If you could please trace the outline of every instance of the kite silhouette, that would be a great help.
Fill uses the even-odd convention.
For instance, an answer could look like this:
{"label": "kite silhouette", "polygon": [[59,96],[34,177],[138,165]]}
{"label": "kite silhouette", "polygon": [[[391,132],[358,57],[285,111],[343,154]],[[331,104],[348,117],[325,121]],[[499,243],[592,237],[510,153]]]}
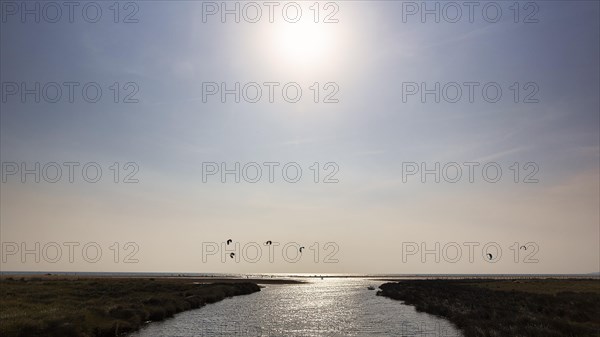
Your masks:
{"label": "kite silhouette", "polygon": [[227,241],[227,245],[229,245],[232,241],[232,239],[228,239]]}

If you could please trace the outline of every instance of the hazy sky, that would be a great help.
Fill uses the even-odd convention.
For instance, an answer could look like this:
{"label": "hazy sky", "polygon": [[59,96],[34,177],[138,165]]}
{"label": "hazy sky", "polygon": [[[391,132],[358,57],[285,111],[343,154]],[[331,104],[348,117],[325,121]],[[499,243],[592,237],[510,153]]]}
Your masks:
{"label": "hazy sky", "polygon": [[[3,270],[98,271],[377,273],[584,273],[600,271],[600,205],[599,3],[595,1],[520,2],[518,13],[512,2],[478,3],[470,20],[467,6],[457,1],[463,16],[454,24],[455,10],[438,1],[442,15],[438,24],[433,15],[410,14],[420,3],[377,1],[320,2],[317,24],[313,2],[296,2],[303,10],[298,22],[289,24],[296,8],[281,1],[273,9],[273,23],[269,22],[268,7],[257,1],[263,16],[252,24],[255,7],[247,7],[236,24],[234,15],[208,15],[214,3],[197,1],[162,1],[122,3],[116,20],[112,2],[93,2],[103,12],[93,24],[95,7],[79,2],[69,23],[67,7],[62,7],[62,17],[52,24],[56,8],[42,8],[40,23],[16,9],[2,1],[1,52],[2,105],[0,129],[2,170],[0,211]],[[223,184],[219,174],[203,177],[203,163],[224,163],[232,170],[236,162],[243,166],[254,161],[262,167],[262,178],[255,184],[229,175]],[[424,163],[431,168],[457,162],[464,175],[455,183],[418,174],[403,177],[403,172]],[[33,169],[35,162],[48,166],[47,177],[55,176],[49,162],[61,164],[62,176],[58,182],[34,181],[34,175],[7,175],[13,162]],[[249,249],[233,258],[214,255],[202,261],[203,242],[221,243],[230,238]],[[260,101],[251,103],[257,87],[249,84],[238,104],[231,93],[223,104],[219,94],[206,96],[211,82],[232,87],[256,82],[263,92]],[[402,260],[403,241],[406,247],[424,242],[429,250],[441,243],[439,264],[431,253],[423,263],[419,252]],[[299,262],[293,263],[282,258],[281,248],[292,241],[306,247]],[[424,83],[431,90],[437,81],[448,89],[437,104],[433,95],[406,94]],[[97,183],[85,182],[80,169],[90,161],[99,164],[103,175]],[[94,264],[82,258],[81,247],[92,242],[102,248],[102,258]],[[497,184],[482,179],[482,167],[489,162],[503,169]],[[284,180],[281,168],[294,162],[303,170],[299,183]],[[10,254],[17,244],[32,248],[39,241],[41,262],[35,263],[33,255]],[[286,83],[293,83],[285,99],[294,100],[295,83],[303,90],[299,102],[287,103],[280,91]],[[503,249],[501,257],[491,248],[493,264],[481,249],[493,241]],[[93,101],[97,84],[103,92],[97,103],[86,102],[81,93],[83,86]],[[40,82],[40,103],[32,93],[21,96],[21,84],[32,90]],[[495,85],[482,96],[485,83],[501,86],[502,96],[493,104]],[[254,253],[251,242],[262,244],[262,260],[251,264]],[[270,264],[266,239],[280,243]],[[126,242],[135,242],[137,263],[122,263],[134,249]],[[65,162],[78,162],[71,184]],[[474,261],[469,262],[467,242],[476,242]],[[126,175],[137,168],[136,183],[122,183]],[[74,250],[73,264],[68,261],[69,242],[81,243]],[[265,162],[277,163],[271,184]],[[472,183],[465,162],[477,162]],[[310,246],[316,242],[321,250],[316,264]],[[461,100],[451,104],[456,89],[455,82],[462,90]],[[518,264],[510,247],[517,241],[520,247]],[[277,82],[271,104],[267,82]],[[471,104],[467,83],[477,82]],[[119,163],[119,183],[114,183],[114,162]],[[115,241],[120,245],[119,263],[114,263]],[[462,254],[454,264],[455,246],[462,246]],[[72,103],[66,83],[75,82]],[[315,162],[319,163],[319,183],[314,183]],[[498,6],[502,11],[497,23],[491,21]],[[335,170],[336,183],[323,183]],[[54,241],[62,248],[62,257],[56,257]],[[138,103],[123,103],[132,92]],[[315,81],[319,90],[319,103],[314,103]],[[514,182],[515,162],[519,163],[518,183]],[[329,253],[338,263],[323,263]],[[248,166],[247,177],[254,177],[255,167]],[[454,177],[455,166],[447,166],[450,179]],[[331,94],[338,103],[322,103]],[[56,85],[63,94],[55,104]],[[294,258],[297,246],[291,246],[288,257]],[[285,178],[295,178],[293,166]]]}

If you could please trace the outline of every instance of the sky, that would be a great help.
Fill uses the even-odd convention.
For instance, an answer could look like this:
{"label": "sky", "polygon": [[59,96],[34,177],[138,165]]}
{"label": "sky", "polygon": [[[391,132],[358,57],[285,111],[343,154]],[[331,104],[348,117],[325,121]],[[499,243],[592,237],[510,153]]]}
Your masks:
{"label": "sky", "polygon": [[[600,5],[594,1],[548,1],[526,2],[477,2],[470,17],[466,3],[429,2],[426,9],[420,2],[380,1],[290,2],[226,2],[166,1],[101,2],[77,2],[70,19],[68,7],[59,1],[61,15],[45,2],[3,2],[0,35],[1,110],[0,117],[0,154],[2,165],[0,192],[1,271],[94,271],[259,273],[585,273],[600,272],[600,25]],[[438,4],[439,22],[429,13]],[[38,24],[33,12],[40,5]],[[234,10],[239,5],[239,23]]]}

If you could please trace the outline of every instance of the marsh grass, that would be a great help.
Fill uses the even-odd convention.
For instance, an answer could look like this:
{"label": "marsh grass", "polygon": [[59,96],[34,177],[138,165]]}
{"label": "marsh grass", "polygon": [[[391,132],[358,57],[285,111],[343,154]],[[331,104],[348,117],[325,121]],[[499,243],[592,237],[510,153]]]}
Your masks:
{"label": "marsh grass", "polygon": [[63,279],[41,278],[1,278],[0,283],[0,336],[8,337],[35,336],[62,336],[66,337],[95,336],[116,336],[139,329],[147,321],[160,321],[182,311],[198,308],[208,303],[213,303],[228,297],[252,293],[261,290],[255,283],[229,283],[195,284],[192,280],[177,279],[95,278],[85,279],[67,278]]}
{"label": "marsh grass", "polygon": [[385,284],[380,287],[379,295],[403,301],[407,304],[415,306],[416,310],[444,317],[456,325],[466,337],[495,336],[516,336],[547,337],[570,336],[576,337],[585,336],[600,337],[600,280],[532,280],[524,281],[464,280],[413,280]]}

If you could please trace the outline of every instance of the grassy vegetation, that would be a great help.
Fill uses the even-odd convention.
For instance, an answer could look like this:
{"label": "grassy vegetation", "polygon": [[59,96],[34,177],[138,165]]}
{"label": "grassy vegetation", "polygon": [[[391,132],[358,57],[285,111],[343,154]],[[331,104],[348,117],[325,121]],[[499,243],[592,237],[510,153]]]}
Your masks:
{"label": "grassy vegetation", "polygon": [[600,337],[600,280],[546,280],[537,280],[502,281],[488,280],[414,280],[383,284],[378,294],[387,297],[403,301],[407,304],[415,306],[417,310],[444,317],[456,325],[466,337],[495,336],[527,336],[531,337],[586,336]]}
{"label": "grassy vegetation", "polygon": [[483,287],[494,290],[511,291],[519,291],[542,294],[557,294],[563,292],[588,292],[600,294],[600,280],[584,279],[571,280],[559,279],[546,279],[542,280],[536,279],[524,279],[520,280],[498,280],[483,282],[479,281],[467,284],[475,286]]}
{"label": "grassy vegetation", "polygon": [[213,303],[228,297],[261,291],[255,283],[229,283],[195,284],[191,279],[137,279],[93,278],[87,279],[65,278],[61,279],[43,278],[1,278],[0,283],[0,336],[6,337],[35,336],[53,336],[70,337],[93,336],[116,336],[139,329],[145,322],[162,320],[179,312],[200,307],[208,303]]}

